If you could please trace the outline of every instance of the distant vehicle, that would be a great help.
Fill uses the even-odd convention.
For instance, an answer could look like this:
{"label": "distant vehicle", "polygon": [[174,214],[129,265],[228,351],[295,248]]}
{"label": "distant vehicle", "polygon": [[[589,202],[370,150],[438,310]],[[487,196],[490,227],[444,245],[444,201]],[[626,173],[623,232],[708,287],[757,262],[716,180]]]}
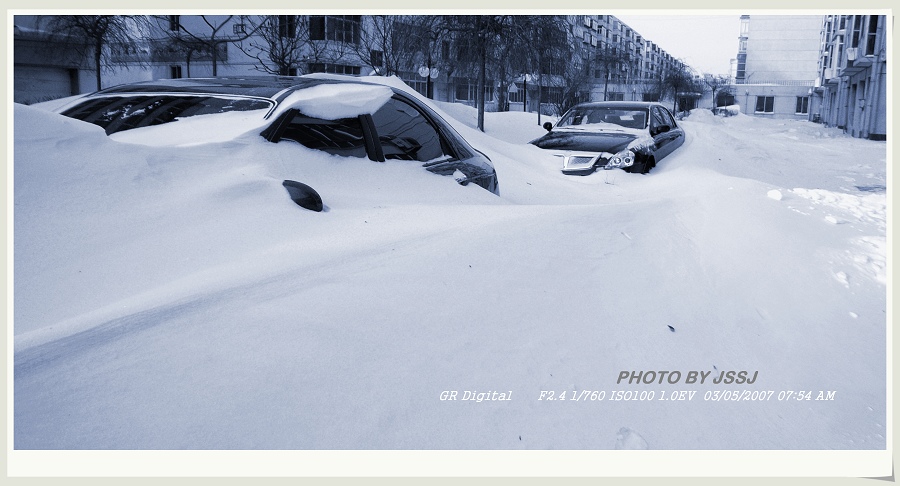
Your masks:
{"label": "distant vehicle", "polygon": [[577,105],[566,112],[554,127],[550,122],[543,124],[549,133],[529,143],[552,152],[562,160],[562,173],[574,175],[588,175],[598,170],[620,168],[629,172],[647,173],[662,159],[684,143],[685,132],[678,126],[670,111],[659,103],[639,102],[592,102]]}
{"label": "distant vehicle", "polygon": [[[223,115],[246,114],[225,120],[232,132],[234,124],[256,132],[271,142],[293,141],[310,148],[341,156],[367,158],[378,163],[390,159],[418,161],[430,172],[452,176],[462,185],[473,183],[499,195],[496,172],[489,158],[474,148],[432,109],[398,88],[350,76],[312,76],[290,77],[261,76],[255,77],[193,78],[149,81],[112,87],[76,99],[58,109],[61,114],[103,127],[108,135],[123,135],[123,140],[140,143],[142,136],[140,128],[174,122],[187,117],[209,115],[212,128],[222,124]],[[308,186],[290,181],[285,186],[293,196],[311,197]],[[197,131],[196,142],[201,143],[214,136],[221,141],[221,134],[214,128],[205,132]]]}

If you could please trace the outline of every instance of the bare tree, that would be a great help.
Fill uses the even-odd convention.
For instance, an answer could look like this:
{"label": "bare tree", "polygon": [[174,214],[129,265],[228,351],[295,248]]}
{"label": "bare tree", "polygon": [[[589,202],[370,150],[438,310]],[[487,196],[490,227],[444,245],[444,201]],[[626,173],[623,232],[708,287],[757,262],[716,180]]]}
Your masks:
{"label": "bare tree", "polygon": [[556,98],[549,101],[556,113],[561,115],[574,105],[588,100],[589,94],[593,79],[592,66],[591,60],[589,59],[585,62],[573,62],[566,65],[562,75],[557,78],[557,94]]}
{"label": "bare tree", "polygon": [[113,51],[124,53],[140,53],[140,40],[143,34],[142,25],[142,17],[113,15],[64,15],[47,17],[46,29],[52,40],[62,43],[82,57],[91,59],[96,75],[96,86],[98,90],[102,88],[102,72],[104,68],[113,69],[135,63],[143,64],[147,61],[141,55],[127,56],[115,56]]}
{"label": "bare tree", "polygon": [[658,90],[662,99],[671,94],[673,101],[673,112],[678,112],[678,94],[694,88],[693,76],[683,64],[679,64],[669,68],[663,72],[657,84]]}
{"label": "bare tree", "polygon": [[328,16],[307,16],[309,41],[307,45],[307,68],[317,63],[321,69],[326,64],[345,64],[357,60],[353,50],[360,43],[362,35],[361,16],[337,16],[332,15]]}
{"label": "bare tree", "polygon": [[419,16],[411,17],[407,16],[406,21],[410,26],[408,44],[400,44],[405,50],[412,53],[411,61],[413,66],[418,65],[425,69],[419,73],[425,76],[426,82],[426,95],[429,99],[434,97],[433,90],[434,85],[432,80],[436,78],[436,73],[444,69],[441,61],[440,51],[447,34],[446,27],[439,16]]}
{"label": "bare tree", "polygon": [[518,80],[522,80],[523,88],[527,90],[527,79],[535,77],[540,72],[541,59],[556,57],[570,61],[568,49],[560,49],[561,44],[558,42],[566,30],[564,24],[559,23],[566,17],[558,16],[544,16],[514,15],[506,18],[506,26],[494,48],[491,58],[495,60],[494,76],[497,80],[499,88],[498,97],[498,110],[503,111],[508,109],[508,95],[509,87]]}
{"label": "bare tree", "polygon": [[246,19],[256,35],[236,44],[240,50],[257,61],[255,68],[268,74],[285,75],[296,75],[303,71],[306,60],[306,54],[310,41],[308,20],[303,16],[297,16],[280,15],[258,17]]}
{"label": "bare tree", "polygon": [[731,81],[729,77],[724,75],[712,75],[708,74],[703,77],[703,84],[710,89],[712,97],[712,108],[714,109],[718,106],[717,101],[717,93],[727,91]]}
{"label": "bare tree", "polygon": [[411,25],[415,18],[411,16],[399,16],[378,15],[369,17],[368,29],[364,29],[360,36],[360,42],[352,47],[356,56],[361,63],[370,67],[380,75],[394,75],[409,67],[412,61],[414,41],[411,37]]}
{"label": "bare tree", "polygon": [[246,19],[253,34],[249,39],[236,43],[237,47],[247,55],[257,60],[257,69],[270,74],[289,75],[326,70],[330,72],[330,65],[340,64],[349,65],[357,65],[359,60],[364,60],[363,64],[367,64],[368,57],[361,54],[368,51],[364,46],[368,35],[365,29],[361,28],[361,16],[271,16],[251,18]]}
{"label": "bare tree", "polygon": [[187,77],[191,78],[191,65],[194,60],[211,60],[207,44],[188,38],[173,38],[166,38],[161,52],[154,50],[153,55],[154,58],[163,58],[168,61],[173,58],[179,58],[184,59],[186,65]]}
{"label": "bare tree", "polygon": [[609,96],[608,91],[610,81],[621,73],[626,71],[630,68],[633,61],[631,53],[627,50],[617,45],[603,44],[596,52],[594,59],[597,67],[603,74],[604,83],[603,100],[607,101]]}
{"label": "bare tree", "polygon": [[[565,104],[562,99],[566,97],[565,92],[570,80],[568,76],[580,71],[583,66],[580,64],[576,67],[573,59],[576,54],[570,26],[565,16],[557,16],[535,15],[521,19],[521,32],[518,37],[519,47],[529,54],[527,65],[536,75],[538,90],[537,122],[541,124],[542,105],[545,101],[553,105],[557,111]],[[580,88],[580,83],[576,82],[576,89]],[[548,96],[544,97],[545,89]]]}
{"label": "bare tree", "polygon": [[443,16],[443,23],[452,40],[455,50],[459,55],[458,61],[466,70],[475,74],[476,80],[476,107],[478,111],[477,126],[479,130],[484,131],[485,94],[489,64],[494,65],[488,58],[493,51],[502,35],[508,31],[510,24],[510,16],[472,15],[468,16]]}
{"label": "bare tree", "polygon": [[[187,28],[184,24],[179,22],[175,29],[162,29],[169,37],[173,45],[179,46],[188,57],[188,63],[193,54],[199,52],[209,55],[212,66],[212,75],[217,77],[219,59],[227,50],[227,44],[237,44],[255,35],[257,30],[265,24],[261,22],[251,26],[252,28],[241,31],[234,29],[230,32],[227,28],[235,17],[234,15],[223,16],[219,15],[210,16],[204,15],[195,16],[201,20],[200,26]],[[163,17],[156,17],[158,21],[168,24],[172,21],[167,15]]]}

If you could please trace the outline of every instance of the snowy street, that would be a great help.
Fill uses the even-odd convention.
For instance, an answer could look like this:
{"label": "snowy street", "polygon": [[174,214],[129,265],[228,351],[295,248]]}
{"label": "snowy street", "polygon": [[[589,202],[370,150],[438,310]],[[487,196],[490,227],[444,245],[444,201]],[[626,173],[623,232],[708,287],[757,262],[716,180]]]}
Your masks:
{"label": "snowy street", "polygon": [[[272,144],[256,137],[177,148],[130,145],[108,138],[100,128],[22,105],[15,106],[14,255],[14,445],[16,449],[431,449],[882,450],[886,448],[887,262],[887,143],[855,139],[819,124],[738,116],[723,118],[698,109],[681,122],[687,141],[647,175],[605,170],[585,177],[563,175],[554,157],[526,143],[544,133],[533,113],[487,113],[485,134],[474,130],[475,111],[467,106],[433,103],[496,166],[501,196],[428,173],[411,162],[391,161],[382,164],[325,155],[298,145]],[[291,204],[280,185],[284,177],[302,181],[319,190],[329,211],[314,214]],[[712,383],[730,370],[755,376],[753,383]],[[620,380],[621,372],[653,377],[652,383]],[[707,373],[705,383],[688,383],[690,372]]]}

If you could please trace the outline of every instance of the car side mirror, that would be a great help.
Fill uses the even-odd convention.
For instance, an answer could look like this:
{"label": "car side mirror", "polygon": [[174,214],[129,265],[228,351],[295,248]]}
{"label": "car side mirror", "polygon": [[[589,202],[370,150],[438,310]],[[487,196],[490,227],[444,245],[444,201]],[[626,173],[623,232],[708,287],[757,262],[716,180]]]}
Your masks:
{"label": "car side mirror", "polygon": [[671,130],[671,127],[667,125],[659,125],[651,129],[651,135],[657,135],[663,133],[665,133]]}
{"label": "car side mirror", "polygon": [[322,211],[324,207],[323,202],[319,194],[311,187],[305,184],[295,181],[289,180],[285,180],[282,184],[287,191],[291,199],[298,205],[306,209],[318,212]]}
{"label": "car side mirror", "polygon": [[552,130],[553,126],[552,123],[548,122],[546,122],[542,125],[544,129],[548,131],[548,132]]}

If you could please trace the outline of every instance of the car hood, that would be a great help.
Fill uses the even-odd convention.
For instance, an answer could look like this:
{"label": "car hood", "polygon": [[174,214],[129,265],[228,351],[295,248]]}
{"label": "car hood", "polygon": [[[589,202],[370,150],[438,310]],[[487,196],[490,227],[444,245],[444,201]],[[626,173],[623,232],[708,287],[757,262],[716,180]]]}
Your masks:
{"label": "car hood", "polygon": [[637,138],[634,134],[628,133],[606,132],[602,133],[594,132],[552,131],[530,143],[543,149],[556,150],[615,153],[624,149]]}

